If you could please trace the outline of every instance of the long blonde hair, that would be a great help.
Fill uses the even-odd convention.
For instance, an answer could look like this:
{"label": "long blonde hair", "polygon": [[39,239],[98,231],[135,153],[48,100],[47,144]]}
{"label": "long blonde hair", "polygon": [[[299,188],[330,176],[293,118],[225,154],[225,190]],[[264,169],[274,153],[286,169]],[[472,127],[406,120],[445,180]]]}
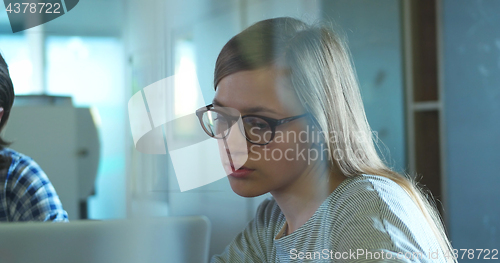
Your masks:
{"label": "long blonde hair", "polygon": [[[432,200],[427,199],[425,194],[412,177],[400,174],[390,169],[379,156],[376,150],[373,136],[365,114],[356,76],[348,49],[344,41],[325,26],[310,26],[297,19],[284,17],[261,21],[246,29],[228,41],[220,53],[216,63],[214,83],[215,88],[221,79],[239,71],[257,69],[273,65],[286,69],[289,81],[305,109],[313,115],[314,126],[319,127],[328,150],[328,158],[347,178],[363,174],[379,175],[390,179],[402,187],[409,195],[421,211],[431,227],[444,255],[453,255],[453,249],[446,235],[441,218]],[[457,262],[449,256],[448,261]]]}

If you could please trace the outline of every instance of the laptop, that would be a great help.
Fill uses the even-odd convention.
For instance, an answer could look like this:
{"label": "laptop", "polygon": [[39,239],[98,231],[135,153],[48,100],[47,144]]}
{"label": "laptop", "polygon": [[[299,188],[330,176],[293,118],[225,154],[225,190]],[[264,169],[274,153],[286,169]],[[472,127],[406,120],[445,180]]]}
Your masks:
{"label": "laptop", "polygon": [[178,263],[193,262],[197,263],[208,262],[210,230],[210,224],[207,218],[202,216],[195,216],[191,217],[175,217],[123,220],[95,221],[72,221],[68,223],[27,222],[23,223],[0,223],[0,262],[5,263],[116,263]]}

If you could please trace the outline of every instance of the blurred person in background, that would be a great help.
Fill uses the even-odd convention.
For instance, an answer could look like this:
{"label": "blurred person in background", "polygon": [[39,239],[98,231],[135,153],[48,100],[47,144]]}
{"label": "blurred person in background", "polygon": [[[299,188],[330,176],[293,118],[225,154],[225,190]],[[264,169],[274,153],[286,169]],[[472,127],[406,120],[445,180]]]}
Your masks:
{"label": "blurred person in background", "polygon": [[[27,221],[68,221],[68,217],[67,213],[63,208],[58,196],[47,176],[35,161],[29,157],[7,147],[10,143],[5,141],[0,135],[0,221],[6,222]],[[7,64],[0,53],[0,133],[7,123],[14,100],[14,91]]]}

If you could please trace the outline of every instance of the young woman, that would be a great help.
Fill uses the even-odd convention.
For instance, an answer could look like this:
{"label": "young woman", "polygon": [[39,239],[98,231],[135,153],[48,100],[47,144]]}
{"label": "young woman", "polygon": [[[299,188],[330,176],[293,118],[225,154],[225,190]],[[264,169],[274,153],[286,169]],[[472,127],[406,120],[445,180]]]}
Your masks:
{"label": "young woman", "polygon": [[[273,196],[260,204],[255,218],[228,246],[223,253],[212,258],[212,262],[352,262],[359,260],[397,262],[454,262],[453,253],[437,211],[421,193],[415,182],[387,167],[376,152],[371,131],[366,118],[355,74],[346,45],[326,27],[313,27],[293,18],[277,18],[258,22],[234,37],[224,46],[216,62],[214,83],[216,94],[213,103],[202,109],[199,115],[205,131],[215,138],[231,141],[231,137],[244,135],[247,141],[247,160],[242,167],[230,170],[228,178],[233,191],[244,197],[258,196],[269,192]],[[241,114],[240,125],[234,125],[233,117],[224,108],[232,108]]]}

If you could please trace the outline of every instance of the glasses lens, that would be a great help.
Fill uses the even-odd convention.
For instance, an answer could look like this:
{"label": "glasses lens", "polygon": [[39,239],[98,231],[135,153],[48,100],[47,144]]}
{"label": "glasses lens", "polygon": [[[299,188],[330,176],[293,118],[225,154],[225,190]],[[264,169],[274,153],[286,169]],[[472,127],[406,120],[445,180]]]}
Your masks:
{"label": "glasses lens", "polygon": [[243,123],[247,139],[253,143],[260,144],[267,144],[271,140],[272,134],[272,130],[268,122],[258,117],[243,117]]}
{"label": "glasses lens", "polygon": [[206,111],[203,115],[202,122],[204,126],[205,130],[208,134],[209,136],[214,137],[219,139],[223,138],[227,136],[228,130],[228,123],[227,121],[222,114],[220,114],[214,111]]}

